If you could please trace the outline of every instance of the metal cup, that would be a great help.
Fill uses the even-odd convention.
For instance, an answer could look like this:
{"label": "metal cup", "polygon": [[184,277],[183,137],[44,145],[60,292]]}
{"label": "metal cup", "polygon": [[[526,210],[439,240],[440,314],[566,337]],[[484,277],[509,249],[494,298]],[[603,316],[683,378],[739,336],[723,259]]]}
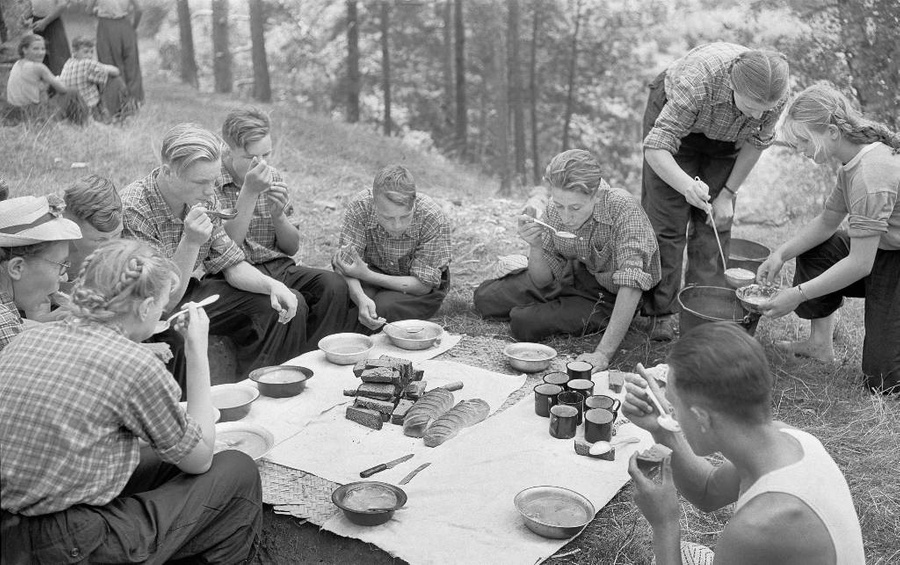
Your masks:
{"label": "metal cup", "polygon": [[621,407],[621,402],[619,399],[604,395],[595,395],[585,398],[585,408],[588,409],[600,408],[605,409],[613,413],[614,417],[617,417],[619,408]]}
{"label": "metal cup", "polygon": [[559,405],[559,404],[550,408],[550,417],[549,432],[552,437],[560,439],[570,439],[575,437],[578,424],[577,417],[579,413],[575,407],[568,405]]}
{"label": "metal cup", "polygon": [[566,384],[570,378],[566,373],[560,372],[551,372],[544,375],[543,380],[545,383],[557,385],[564,388]]}
{"label": "metal cup", "polygon": [[580,392],[574,391],[563,391],[557,397],[557,405],[568,405],[577,409],[577,425],[581,424],[583,420],[583,416],[584,404],[583,406],[584,396]]}
{"label": "metal cup", "polygon": [[562,387],[554,384],[542,383],[534,386],[535,400],[535,413],[540,416],[545,417],[550,417],[549,411],[551,407],[557,404],[557,395],[564,391]]}
{"label": "metal cup", "polygon": [[585,361],[573,361],[566,364],[567,373],[571,379],[585,379],[590,380],[593,368],[593,365]]}
{"label": "metal cup", "polygon": [[612,436],[612,431],[614,419],[614,415],[610,411],[600,408],[595,408],[586,411],[584,417],[585,423],[584,432],[586,441],[592,443],[599,441],[610,441]]}
{"label": "metal cup", "polygon": [[573,391],[580,392],[585,398],[589,397],[593,394],[594,384],[592,380],[588,379],[572,379],[567,382],[566,389]]}

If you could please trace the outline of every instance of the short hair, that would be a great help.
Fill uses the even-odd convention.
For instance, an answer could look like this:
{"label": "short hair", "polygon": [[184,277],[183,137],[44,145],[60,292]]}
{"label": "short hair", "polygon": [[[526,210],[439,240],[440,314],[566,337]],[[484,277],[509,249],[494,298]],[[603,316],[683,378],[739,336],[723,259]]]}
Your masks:
{"label": "short hair", "polygon": [[197,162],[202,161],[212,162],[220,160],[222,149],[222,141],[214,134],[194,123],[181,123],[170,128],[165,134],[162,141],[160,152],[161,162],[173,167],[178,174]]}
{"label": "short hair", "polygon": [[748,97],[753,101],[765,104],[774,104],[787,96],[789,89],[789,67],[786,56],[779,52],[767,50],[749,50],[743,52],[732,61],[730,72],[732,84],[736,92]]}
{"label": "short hair", "polygon": [[569,191],[575,191],[592,196],[597,193],[602,181],[602,170],[600,164],[588,151],[579,149],[571,149],[558,154],[551,159],[545,170],[544,179],[551,187]]}
{"label": "short hair", "polygon": [[256,142],[270,134],[270,120],[268,115],[259,108],[249,106],[232,110],[226,117],[222,126],[222,138],[231,148],[240,147],[244,149],[251,143]]}
{"label": "short hair", "polygon": [[24,57],[25,51],[32,44],[38,41],[45,41],[43,37],[37,34],[33,33],[26,33],[20,38],[17,49],[20,58]]}
{"label": "short hair", "polygon": [[692,329],[672,346],[667,361],[674,373],[676,390],[699,398],[702,403],[739,421],[756,424],[771,420],[771,399],[774,382],[763,347],[739,325],[732,322],[715,322],[703,324]]}
{"label": "short hair", "polygon": [[110,232],[118,228],[122,223],[123,208],[122,201],[113,182],[106,178],[93,174],[81,178],[72,185],[64,190],[64,198],[67,214],[89,224],[94,228],[102,232]]}
{"label": "short hair", "polygon": [[380,170],[374,178],[372,192],[374,196],[383,196],[395,204],[403,205],[411,209],[416,199],[416,185],[413,177],[409,170],[401,165],[390,165]]}
{"label": "short hair", "polygon": [[84,47],[88,47],[93,49],[95,46],[95,42],[92,38],[85,36],[78,36],[72,40],[72,49],[76,51]]}

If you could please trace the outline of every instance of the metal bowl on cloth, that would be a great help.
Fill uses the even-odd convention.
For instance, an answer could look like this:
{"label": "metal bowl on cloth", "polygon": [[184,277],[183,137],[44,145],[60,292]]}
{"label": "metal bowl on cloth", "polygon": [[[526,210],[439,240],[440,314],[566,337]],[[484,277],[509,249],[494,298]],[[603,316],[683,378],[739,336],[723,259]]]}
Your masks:
{"label": "metal bowl on cloth", "polygon": [[275,445],[274,435],[267,429],[257,424],[237,422],[216,423],[216,437],[214,447],[214,453],[227,450],[236,450],[245,453],[254,460],[258,460],[268,453]]}
{"label": "metal bowl on cloth", "polygon": [[318,348],[325,353],[326,359],[332,363],[339,365],[350,365],[367,358],[374,346],[374,341],[368,336],[357,333],[351,333],[350,332],[333,334],[322,338],[318,343]]}
{"label": "metal bowl on cloth", "polygon": [[562,487],[544,485],[527,488],[521,491],[514,498],[515,507],[522,516],[527,527],[533,532],[544,537],[558,539],[567,539],[579,534],[582,530],[593,518],[596,512],[592,503],[584,496],[574,491]]}
{"label": "metal bowl on cloth", "polygon": [[435,323],[423,320],[410,319],[384,324],[383,331],[393,344],[403,349],[410,350],[423,350],[439,344],[444,331],[443,327]]}
{"label": "metal bowl on cloth", "polygon": [[238,420],[246,416],[249,412],[252,404],[260,395],[260,391],[251,386],[233,383],[228,383],[212,386],[210,390],[213,406],[219,410],[221,414],[220,421],[225,422]]}
{"label": "metal bowl on cloth", "polygon": [[407,494],[401,488],[387,483],[376,481],[359,481],[340,486],[332,492],[332,500],[335,505],[342,509],[349,520],[357,525],[372,526],[383,524],[391,519],[395,511],[405,505],[407,501]]}
{"label": "metal bowl on cloth", "polygon": [[300,393],[305,387],[307,380],[313,376],[313,371],[305,367],[286,365],[278,365],[255,369],[249,373],[250,380],[256,382],[260,393],[266,396],[276,398],[292,397]]}
{"label": "metal bowl on cloth", "polygon": [[551,362],[557,355],[556,350],[551,347],[539,343],[521,342],[511,344],[506,347],[503,352],[512,368],[527,373],[532,373],[544,370],[548,368]]}

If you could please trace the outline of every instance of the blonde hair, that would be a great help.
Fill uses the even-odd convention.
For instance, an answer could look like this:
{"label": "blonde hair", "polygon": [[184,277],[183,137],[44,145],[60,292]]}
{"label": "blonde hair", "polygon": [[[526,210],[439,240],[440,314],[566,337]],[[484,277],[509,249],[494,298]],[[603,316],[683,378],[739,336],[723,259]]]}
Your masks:
{"label": "blonde hair", "polygon": [[222,142],[216,135],[193,123],[183,123],[174,126],[167,131],[162,141],[160,152],[161,162],[173,167],[177,175],[198,161],[214,162],[220,160],[222,151]]}
{"label": "blonde hair", "polygon": [[734,90],[756,102],[764,104],[774,104],[786,97],[789,89],[789,68],[786,56],[779,52],[766,50],[750,50],[741,53],[732,62],[730,74]]}
{"label": "blonde hair", "polygon": [[409,170],[400,165],[391,165],[384,168],[377,173],[373,182],[373,196],[377,196],[382,195],[395,204],[405,206],[410,209],[416,201],[416,187],[414,179]]}
{"label": "blonde hair", "polygon": [[552,188],[570,191],[576,191],[591,196],[596,194],[602,183],[602,170],[600,164],[588,151],[579,149],[571,149],[558,154],[551,159],[545,170],[544,178]]}
{"label": "blonde hair", "polygon": [[245,150],[248,144],[259,141],[270,134],[270,121],[268,115],[260,109],[255,107],[243,107],[231,111],[224,120],[222,128],[222,138],[231,148],[240,147]]}
{"label": "blonde hair", "polygon": [[87,223],[101,232],[110,232],[122,225],[123,204],[114,184],[109,179],[96,175],[89,175],[81,178],[72,185],[64,190],[63,196],[66,206],[67,215]]}
{"label": "blonde hair", "polygon": [[827,83],[818,83],[808,87],[796,96],[787,109],[781,129],[784,138],[791,146],[796,146],[798,134],[811,140],[817,152],[821,149],[819,136],[810,134],[822,134],[830,125],[834,125],[847,140],[856,144],[866,144],[879,141],[893,148],[896,154],[900,149],[900,135],[892,131],[885,125],[865,118],[844,95]]}
{"label": "blonde hair", "polygon": [[159,297],[167,282],[176,287],[179,279],[177,266],[153,247],[137,240],[120,239],[111,241],[101,246],[84,259],[68,308],[77,318],[103,322],[110,322],[121,316],[134,312],[144,299]]}

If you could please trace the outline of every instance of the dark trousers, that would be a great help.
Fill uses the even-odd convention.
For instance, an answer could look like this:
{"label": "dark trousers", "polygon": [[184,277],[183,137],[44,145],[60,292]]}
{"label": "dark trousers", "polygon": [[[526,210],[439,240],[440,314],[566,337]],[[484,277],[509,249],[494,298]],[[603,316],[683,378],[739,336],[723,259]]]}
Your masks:
{"label": "dark trousers", "polygon": [[[442,270],[441,284],[426,295],[413,295],[376,286],[361,282],[362,288],[366,295],[375,302],[377,314],[390,322],[411,319],[420,319],[427,320],[436,314],[448,292],[450,283],[450,276],[449,269]],[[369,268],[378,271],[373,266]]]}
{"label": "dark trousers", "polygon": [[138,103],[142,103],[144,99],[137,36],[129,18],[112,19],[106,18],[98,18],[96,45],[97,57],[101,63],[113,65],[119,69],[127,87],[130,98]]}
{"label": "dark trousers", "polygon": [[[840,290],[802,303],[794,312],[802,319],[816,319],[829,316],[842,306],[844,297],[865,297],[865,333],[862,358],[862,369],[870,388],[883,392],[900,392],[900,251],[879,249],[869,275]],[[850,238],[846,232],[839,231],[826,241],[797,257],[794,285],[802,284],[820,275],[850,254]]]}
{"label": "dark trousers", "polygon": [[308,313],[306,326],[307,336],[306,344],[302,348],[302,352],[316,349],[319,339],[335,333],[356,331],[358,322],[358,309],[351,299],[347,285],[342,276],[330,271],[296,265],[291,258],[282,258],[255,265],[257,269],[270,277],[280,281],[303,296],[308,308]]}
{"label": "dark trousers", "polygon": [[[273,309],[268,295],[246,292],[232,287],[221,274],[205,276],[202,280],[191,279],[187,289],[176,309],[191,301],[195,302],[214,294],[220,294],[220,299],[204,308],[210,320],[209,334],[230,337],[235,344],[239,378],[246,377],[249,372],[256,368],[280,364],[302,353],[315,349],[317,344],[308,342],[306,324],[308,313],[308,307],[302,295],[294,291],[298,301],[296,316],[286,324],[278,323],[278,313]],[[168,343],[175,357],[167,365],[184,393],[186,382],[186,369],[183,340],[177,332],[171,329],[152,337],[151,341]]]}
{"label": "dark trousers", "polygon": [[[71,57],[71,53],[65,28],[61,18],[57,18],[45,27],[42,32],[34,32],[45,39],[46,52],[43,62],[55,76],[59,76],[66,61]],[[41,18],[34,18],[35,21]]]}
{"label": "dark trousers", "polygon": [[483,317],[509,319],[511,335],[519,341],[538,341],[555,334],[583,335],[599,331],[607,327],[617,297],[599,285],[594,276],[584,269],[576,269],[571,284],[562,284],[555,282],[546,288],[540,289],[533,284],[526,269],[520,269],[500,278],[483,282],[474,292],[474,306]]}
{"label": "dark trousers", "polygon": [[141,462],[121,494],[105,506],[77,505],[63,511],[36,517],[16,516],[3,512],[3,564],[46,563],[56,565],[64,563],[162,563],[180,560],[185,563],[249,563],[255,554],[262,525],[262,509],[260,477],[255,462],[243,453],[236,451],[224,451],[214,456],[212,466],[206,473],[195,475],[180,472],[177,467],[161,462],[148,447],[141,452]]}
{"label": "dark trousers", "polygon": [[[656,233],[660,252],[662,279],[650,293],[643,311],[649,316],[660,316],[677,312],[677,294],[681,288],[685,244],[688,249],[688,261],[684,284],[727,286],[713,229],[706,224],[707,213],[687,203],[686,198],[660,178],[644,159],[642,178],[642,204]],[[676,162],[690,177],[698,176],[709,186],[711,201],[718,196],[731,173],[738,153],[735,143],[713,140],[700,133],[692,133],[682,139],[679,150],[674,156]],[[643,120],[644,137],[652,129],[666,101],[664,83],[665,73],[661,73],[650,85],[650,92]],[[718,231],[726,257],[729,249],[731,225]]]}

